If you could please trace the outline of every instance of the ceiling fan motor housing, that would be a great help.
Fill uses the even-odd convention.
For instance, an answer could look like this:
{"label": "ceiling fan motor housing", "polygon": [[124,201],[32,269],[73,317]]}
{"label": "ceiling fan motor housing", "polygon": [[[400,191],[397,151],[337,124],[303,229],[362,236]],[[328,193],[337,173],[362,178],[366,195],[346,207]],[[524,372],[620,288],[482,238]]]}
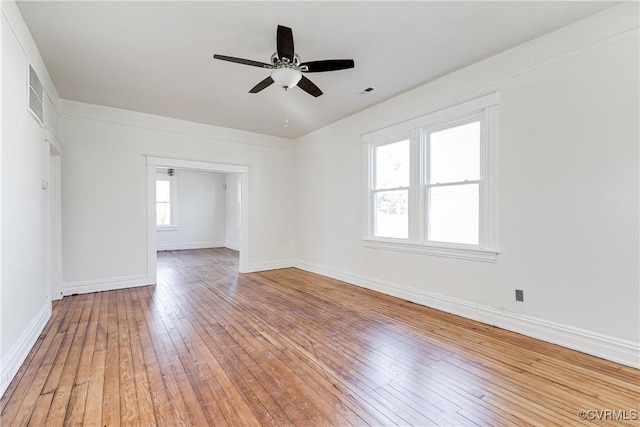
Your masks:
{"label": "ceiling fan motor housing", "polygon": [[294,55],[293,61],[290,61],[289,58],[280,58],[277,52],[274,52],[271,56],[271,62],[274,67],[288,67],[293,68],[300,69],[300,71],[306,71],[306,66],[300,67],[301,61],[299,56],[296,52]]}

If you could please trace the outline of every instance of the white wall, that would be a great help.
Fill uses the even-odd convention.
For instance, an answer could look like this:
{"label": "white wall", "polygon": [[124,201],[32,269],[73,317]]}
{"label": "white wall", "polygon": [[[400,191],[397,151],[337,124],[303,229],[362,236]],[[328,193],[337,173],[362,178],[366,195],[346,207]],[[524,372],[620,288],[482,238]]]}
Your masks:
{"label": "white wall", "polygon": [[57,128],[57,112],[58,96],[52,84],[33,41],[14,2],[2,2],[1,33],[2,53],[1,78],[2,92],[0,169],[1,173],[0,198],[1,202],[0,247],[0,394],[2,394],[24,360],[51,314],[51,306],[48,285],[49,276],[48,205],[48,190],[43,190],[43,180],[47,181],[49,177],[49,146],[45,141],[45,131],[27,110],[27,80],[29,63],[36,69],[45,89],[45,122],[54,132]]}
{"label": "white wall", "polygon": [[157,236],[157,250],[191,249],[219,247],[225,246],[225,174],[182,170],[175,169],[174,175],[176,194],[175,219],[174,226],[164,229],[158,227]]}
{"label": "white wall", "polygon": [[[65,146],[63,177],[63,241],[65,293],[79,292],[145,284],[149,275],[147,260],[147,168],[145,155],[249,167],[248,197],[250,234],[248,257],[250,270],[288,266],[291,258],[291,176],[293,152],[291,142],[283,139],[122,110],[63,100],[61,104],[63,115],[61,122]],[[118,171],[112,175],[104,174],[105,170]]]}
{"label": "white wall", "polygon": [[[361,285],[636,366],[638,362],[639,323],[639,114],[638,3],[628,3],[446,76],[299,139],[295,155],[295,265]],[[499,92],[497,164],[498,261],[488,263],[364,248],[361,241],[363,228],[362,195],[363,165],[362,134],[401,122],[491,91]],[[515,302],[514,289],[524,289],[525,303]]]}
{"label": "white wall", "polygon": [[240,175],[236,174],[225,174],[225,183],[226,187],[225,196],[225,242],[224,246],[231,249],[236,250],[240,250],[240,212],[241,214],[240,195],[241,191],[240,186]]}

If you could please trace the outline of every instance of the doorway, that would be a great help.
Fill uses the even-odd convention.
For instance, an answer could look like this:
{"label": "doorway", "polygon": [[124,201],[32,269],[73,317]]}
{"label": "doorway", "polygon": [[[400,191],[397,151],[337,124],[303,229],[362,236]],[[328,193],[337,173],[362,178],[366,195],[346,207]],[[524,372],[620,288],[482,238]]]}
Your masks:
{"label": "doorway", "polygon": [[238,265],[240,273],[249,272],[249,225],[248,214],[249,210],[248,199],[248,178],[249,170],[248,166],[242,166],[176,159],[147,156],[147,269],[147,278],[149,284],[157,282],[157,243],[156,220],[156,181],[158,168],[171,168],[192,171],[211,172],[225,174],[235,174],[240,177],[238,181],[240,196],[239,235],[239,256]]}

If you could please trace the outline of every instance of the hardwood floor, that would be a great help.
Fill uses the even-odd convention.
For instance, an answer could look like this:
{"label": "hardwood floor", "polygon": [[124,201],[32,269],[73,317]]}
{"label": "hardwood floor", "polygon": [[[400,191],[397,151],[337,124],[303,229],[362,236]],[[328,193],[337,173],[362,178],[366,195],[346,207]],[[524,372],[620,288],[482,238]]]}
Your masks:
{"label": "hardwood floor", "polygon": [[[42,425],[155,425],[278,426],[415,425],[638,425],[640,371],[296,269],[288,269],[238,275],[236,252],[225,249],[159,252],[158,285],[68,297],[54,304],[53,315],[20,371],[0,401],[1,426]],[[586,419],[581,421],[579,411],[586,411]]]}

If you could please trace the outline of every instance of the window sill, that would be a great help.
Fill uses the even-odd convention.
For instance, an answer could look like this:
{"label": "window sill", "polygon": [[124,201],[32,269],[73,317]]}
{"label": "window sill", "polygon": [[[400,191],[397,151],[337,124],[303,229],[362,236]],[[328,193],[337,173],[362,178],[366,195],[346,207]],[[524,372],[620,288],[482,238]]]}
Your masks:
{"label": "window sill", "polygon": [[436,256],[493,263],[497,261],[498,252],[494,250],[457,248],[430,246],[412,243],[396,242],[385,241],[381,240],[363,239],[363,245],[367,248],[389,250],[401,252],[415,253]]}
{"label": "window sill", "polygon": [[156,231],[178,231],[178,226],[156,226]]}

